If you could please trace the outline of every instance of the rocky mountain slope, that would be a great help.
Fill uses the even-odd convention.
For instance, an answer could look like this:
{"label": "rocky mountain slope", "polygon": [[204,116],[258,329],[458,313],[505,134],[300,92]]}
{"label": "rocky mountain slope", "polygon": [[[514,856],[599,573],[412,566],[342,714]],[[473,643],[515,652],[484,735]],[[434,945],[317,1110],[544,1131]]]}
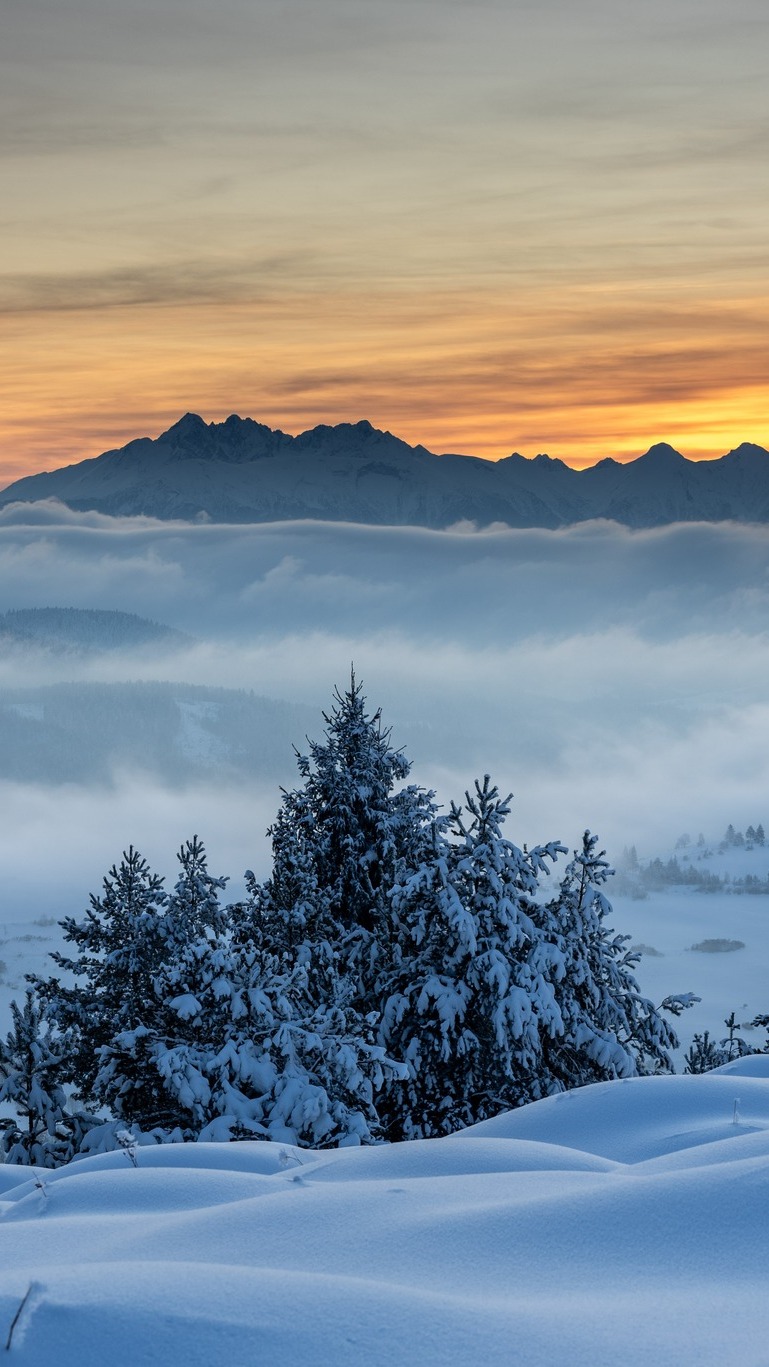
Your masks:
{"label": "rocky mountain slope", "polygon": [[295,437],[234,415],[218,425],[189,413],[157,439],[141,438],[89,461],[15,481],[0,494],[0,505],[57,498],[74,510],[93,510],[112,515],[240,523],[309,519],[445,528],[466,519],[484,527],[498,521],[515,527],[558,527],[595,518],[610,518],[631,527],[649,527],[679,521],[769,522],[769,452],[747,442],[717,461],[691,462],[663,442],[626,465],[608,458],[581,471],[542,454],[530,460],[515,454],[496,463],[465,455],[434,455],[422,446],[413,447],[367,422],[316,427]]}

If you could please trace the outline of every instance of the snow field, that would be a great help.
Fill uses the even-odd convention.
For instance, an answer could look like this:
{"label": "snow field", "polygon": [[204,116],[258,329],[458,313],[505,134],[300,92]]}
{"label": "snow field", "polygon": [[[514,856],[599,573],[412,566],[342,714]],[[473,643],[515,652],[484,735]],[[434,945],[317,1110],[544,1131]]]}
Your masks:
{"label": "snow field", "polygon": [[769,1059],[755,1057],[697,1077],[655,1077],[600,1084],[524,1107],[449,1138],[370,1148],[314,1152],[261,1142],[140,1147],[135,1168],[123,1152],[100,1155],[51,1172],[0,1168],[0,1337],[3,1347],[22,1299],[29,1292],[12,1333],[10,1355],[23,1367],[170,1364],[196,1367],[259,1363],[301,1367],[522,1364],[526,1367],[638,1367],[652,1356],[669,1364],[766,1364],[769,1309],[765,1288],[769,1186]]}

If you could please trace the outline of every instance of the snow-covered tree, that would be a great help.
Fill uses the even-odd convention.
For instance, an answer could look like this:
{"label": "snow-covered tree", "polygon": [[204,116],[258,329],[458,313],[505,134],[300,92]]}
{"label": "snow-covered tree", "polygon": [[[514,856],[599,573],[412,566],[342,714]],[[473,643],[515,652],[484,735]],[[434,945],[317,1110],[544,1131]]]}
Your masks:
{"label": "snow-covered tree", "polygon": [[541,1038],[559,1027],[553,992],[541,962],[540,937],[534,918],[539,877],[562,848],[555,843],[526,852],[503,837],[501,827],[510,807],[487,776],[466,797],[465,810],[453,804],[448,822],[434,821],[431,847],[418,869],[403,876],[392,892],[393,910],[398,930],[398,954],[384,981],[382,1040],[410,1069],[406,1085],[387,1089],[383,1102],[388,1135],[393,1138],[444,1134],[540,1095]]}
{"label": "snow-covered tree", "polygon": [[162,1123],[168,1108],[152,1060],[155,1031],[156,996],[154,982],[161,955],[160,919],[166,900],[161,878],[151,873],[148,864],[132,846],[104,878],[102,897],[92,896],[83,921],[68,916],[61,923],[67,940],[76,946],[77,955],[51,954],[56,964],[76,978],[75,986],[64,985],[58,978],[34,980],[44,1002],[47,1015],[72,1041],[68,1078],[76,1087],[76,1096],[95,1106],[109,1105],[117,1117],[129,1122]]}
{"label": "snow-covered tree", "polygon": [[586,830],[582,844],[567,867],[556,897],[543,907],[538,918],[543,937],[542,968],[551,983],[561,1025],[544,1041],[542,1079],[545,1090],[552,1091],[606,1079],[673,1070],[671,1051],[678,1047],[677,1037],[661,1011],[676,1015],[694,1000],[690,996],[668,997],[659,1010],[643,995],[633,972],[640,957],[627,948],[630,937],[616,934],[607,924],[612,909],[602,889],[611,871],[594,835]]}
{"label": "snow-covered tree", "polygon": [[72,1157],[88,1124],[87,1118],[75,1115],[68,1109],[63,1080],[72,1043],[50,1028],[35,992],[27,988],[23,1005],[11,1002],[12,1028],[4,1041],[0,1041],[0,1103],[13,1105],[17,1118],[0,1121],[0,1161],[54,1168]]}
{"label": "snow-covered tree", "polygon": [[[435,813],[432,794],[405,782],[411,767],[401,752],[394,750],[379,711],[369,715],[361,687],[352,673],[349,688],[335,692],[323,742],[310,742],[308,755],[296,754],[301,784],[285,793],[272,829],[273,867],[269,879],[262,886],[250,875],[248,913],[251,936],[274,956],[281,978],[282,1021],[272,1035],[272,1059],[279,1076],[272,1126],[281,1114],[307,1115],[320,1103],[322,1119],[313,1122],[316,1140],[327,1126],[325,1142],[354,1142],[355,1138],[370,1139],[379,1132],[376,1097],[385,1080],[403,1073],[376,1035],[380,1005],[378,983],[394,951],[391,891],[399,871],[417,866]],[[287,1100],[299,1095],[306,1097],[298,1108]]]}
{"label": "snow-covered tree", "polygon": [[364,695],[353,674],[346,692],[335,691],[333,711],[325,715],[325,742],[310,742],[309,755],[296,754],[302,785],[286,793],[272,829],[273,872],[262,889],[251,888],[254,913],[278,950],[287,953],[292,962],[307,955],[306,945],[312,946],[312,954],[334,962],[337,974],[349,974],[350,1002],[365,1014],[371,1009],[370,995],[391,938],[390,894],[398,869],[417,867],[435,810],[432,794],[415,785],[405,785],[411,764],[390,744],[390,731],[382,727],[380,711],[368,715]]}
{"label": "snow-covered tree", "polygon": [[153,979],[152,1029],[149,1047],[167,1103],[167,1112],[162,1124],[192,1136],[213,1119],[215,1112],[209,1070],[211,1057],[218,1052],[231,1016],[234,988],[232,980],[232,948],[228,930],[228,918],[218,896],[226,887],[227,879],[210,874],[204,844],[195,835],[179,851],[180,873],[172,892],[167,896],[157,927],[157,964]]}
{"label": "snow-covered tree", "polygon": [[[18,1061],[25,1039],[38,1041],[40,1078],[71,1084],[92,1115],[107,1108],[113,1118],[86,1143],[113,1146],[125,1125],[160,1139],[260,1136],[316,1146],[442,1134],[559,1089],[592,1081],[668,1068],[676,1037],[659,1012],[679,1013],[688,1000],[670,997],[659,1010],[641,994],[632,971],[637,960],[607,925],[610,908],[601,889],[609,870],[588,832],[553,897],[542,882],[563,847],[556,842],[521,850],[502,833],[510,804],[487,778],[440,817],[432,793],[406,782],[410,767],[351,675],[349,689],[335,692],[324,739],[297,756],[301,783],[284,795],[272,828],[273,868],[264,884],[248,873],[245,902],[221,906],[226,880],[209,874],[204,846],[196,836],[181,848],[179,876],[170,895],[132,847],[110,871],[82,921],[67,917],[61,924],[74,952],[52,956],[73,981],[35,979],[45,1020],[18,1015],[16,1040],[5,1047],[22,1107],[31,1086]],[[54,1088],[48,1109],[34,1110],[29,1134],[42,1135],[60,1098]]]}

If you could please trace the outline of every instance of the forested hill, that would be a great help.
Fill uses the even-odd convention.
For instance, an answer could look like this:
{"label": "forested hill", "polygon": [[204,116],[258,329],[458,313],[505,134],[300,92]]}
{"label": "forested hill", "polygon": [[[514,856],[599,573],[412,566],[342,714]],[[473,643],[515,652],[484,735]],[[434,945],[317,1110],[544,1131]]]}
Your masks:
{"label": "forested hill", "polygon": [[221,423],[208,423],[189,413],[157,439],[140,438],[119,449],[68,467],[19,479],[0,494],[0,506],[56,498],[72,509],[121,516],[146,515],[161,519],[210,520],[227,523],[309,519],[445,528],[466,520],[484,526],[500,521],[510,526],[555,528],[596,518],[608,518],[631,527],[652,527],[680,521],[769,522],[769,451],[747,442],[717,460],[692,462],[663,442],[625,465],[609,458],[580,471],[544,454],[528,460],[517,453],[497,462],[456,454],[435,455],[422,446],[414,447],[366,422],[316,427],[295,437],[234,415]]}
{"label": "forested hill", "polygon": [[90,652],[162,646],[172,648],[191,644],[192,639],[183,632],[132,613],[113,610],[79,609],[68,607],[45,607],[11,610],[0,614],[0,640],[60,652]]}

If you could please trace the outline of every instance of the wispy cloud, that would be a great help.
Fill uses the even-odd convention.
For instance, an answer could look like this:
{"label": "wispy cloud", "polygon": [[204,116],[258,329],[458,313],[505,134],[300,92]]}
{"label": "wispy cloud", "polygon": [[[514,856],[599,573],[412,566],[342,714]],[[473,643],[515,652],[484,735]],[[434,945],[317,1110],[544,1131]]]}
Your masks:
{"label": "wispy cloud", "polygon": [[233,302],[257,304],[263,292],[274,292],[275,282],[293,277],[299,270],[307,273],[311,252],[261,256],[237,262],[218,261],[214,259],[172,260],[151,265],[74,273],[0,274],[0,312],[52,312],[209,303],[224,304]]}

